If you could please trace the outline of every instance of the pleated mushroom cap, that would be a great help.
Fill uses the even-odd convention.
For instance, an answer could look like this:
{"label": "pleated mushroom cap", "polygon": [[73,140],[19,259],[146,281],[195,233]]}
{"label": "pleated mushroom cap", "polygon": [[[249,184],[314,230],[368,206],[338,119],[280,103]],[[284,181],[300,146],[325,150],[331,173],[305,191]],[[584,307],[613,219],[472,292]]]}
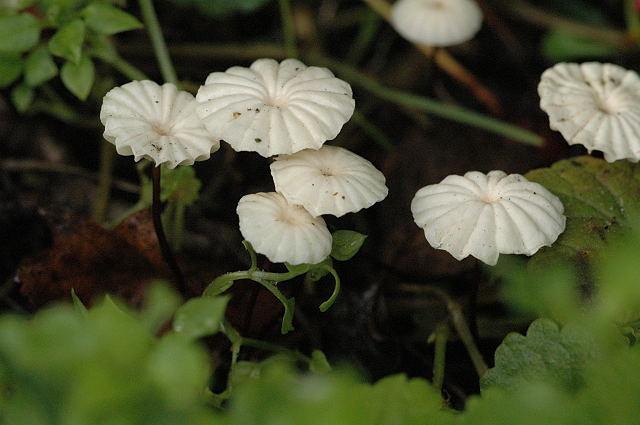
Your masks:
{"label": "pleated mushroom cap", "polygon": [[329,214],[339,217],[350,212],[356,212],[384,199],[388,193],[384,175],[367,160],[348,150],[340,147],[326,145],[318,150],[306,150],[290,155],[280,155],[271,165],[271,171],[277,192],[282,193],[289,202],[301,205],[314,216]]}
{"label": "pleated mushroom cap", "polygon": [[133,155],[136,162],[145,157],[157,165],[165,164],[170,168],[180,165],[191,165],[195,162],[208,159],[211,153],[219,149],[219,141],[208,133],[196,113],[196,100],[190,93],[178,90],[175,85],[168,83],[161,86],[151,81],[131,81],[123,86],[114,88],[105,95],[100,113],[100,119],[105,128],[103,136],[106,140],[115,145],[118,153],[122,155]]}
{"label": "pleated mushroom cap", "polygon": [[571,63],[560,63],[548,69],[542,74],[538,89],[540,100],[540,107],[548,114],[551,128],[560,132],[569,144],[583,144],[589,152],[600,149],[604,154],[604,158],[609,162],[627,158],[636,163],[640,158],[640,79],[636,73],[613,64],[601,64],[594,61],[581,64]]}
{"label": "pleated mushroom cap", "polygon": [[500,253],[533,255],[543,246],[550,246],[565,229],[564,207],[558,198],[542,186],[516,174],[507,175],[501,171],[491,171],[487,175],[472,170],[463,176],[451,175],[438,184],[429,185],[419,190],[412,201],[411,208],[416,224],[423,228],[427,240],[432,247],[448,251],[456,259],[460,260],[470,255],[490,265],[495,265]]}
{"label": "pleated mushroom cap", "polygon": [[391,22],[398,33],[411,42],[433,46],[444,47],[462,43],[471,39],[480,30],[482,23],[482,12],[474,0],[400,0],[392,5]]}
{"label": "pleated mushroom cap", "polygon": [[196,111],[212,135],[227,142],[237,151],[254,151],[265,157],[282,154],[290,154],[305,149],[319,149],[325,141],[335,138],[353,113],[355,105],[350,85],[334,76],[327,68],[308,67],[298,60],[288,59],[279,63],[272,59],[258,59],[249,68],[233,67],[224,72],[211,73],[195,97],[200,104]]}
{"label": "pleated mushroom cap", "polygon": [[271,262],[297,264],[316,264],[324,260],[331,253],[332,237],[322,217],[313,217],[302,206],[289,203],[281,194],[273,192],[245,195],[240,199],[237,208],[241,233],[245,239],[251,243],[255,251],[266,256]]}

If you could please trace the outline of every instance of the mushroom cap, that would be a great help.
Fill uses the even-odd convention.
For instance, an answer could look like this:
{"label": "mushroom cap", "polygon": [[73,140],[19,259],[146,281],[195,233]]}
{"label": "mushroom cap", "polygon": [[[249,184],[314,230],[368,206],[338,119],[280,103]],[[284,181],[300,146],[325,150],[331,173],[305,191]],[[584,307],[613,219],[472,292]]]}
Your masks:
{"label": "mushroom cap", "polygon": [[627,159],[637,162],[640,158],[640,79],[637,73],[613,64],[603,64],[595,62],[580,63],[560,63],[548,69],[542,74],[538,89],[540,100],[540,107],[549,115],[550,129],[559,130],[569,144],[583,144],[589,152],[596,150],[602,151],[608,163],[620,159]]}
{"label": "mushroom cap", "polygon": [[540,247],[551,245],[564,230],[566,218],[563,214],[564,207],[558,198],[538,183],[531,182],[519,174],[508,175],[501,171],[491,171],[487,175],[472,170],[463,176],[451,175],[438,184],[429,185],[420,189],[412,201],[411,208],[416,224],[423,228],[427,240],[432,247],[446,250],[459,261],[470,255],[490,265],[495,265],[500,253],[533,255]]}
{"label": "mushroom cap", "polygon": [[178,165],[191,165],[195,162],[208,159],[211,153],[219,149],[219,141],[208,133],[195,112],[197,103],[190,93],[178,90],[175,85],[168,83],[161,86],[151,81],[133,81],[111,90],[104,96],[99,118],[105,127],[103,137],[115,146],[119,155],[133,155],[136,162],[145,157],[158,165],[165,164],[170,168],[174,168]]}
{"label": "mushroom cap", "polygon": [[272,59],[258,59],[249,68],[231,67],[225,72],[215,72],[209,75],[204,85],[200,87],[196,97],[199,104],[197,112],[206,127],[212,134],[228,143],[237,151],[254,151],[265,157],[281,154],[290,154],[307,148],[319,149],[325,141],[335,138],[353,113],[355,105],[350,85],[334,76],[329,69],[305,65],[296,59],[287,59],[279,63]]}
{"label": "mushroom cap", "polygon": [[205,126],[212,134],[228,143],[237,151],[254,151],[265,157],[296,152],[306,149],[319,149],[325,141],[335,138],[344,124],[351,118],[355,105],[350,85],[334,76],[327,68],[306,65],[296,59],[287,59],[279,63],[272,59],[258,59],[248,68],[235,66],[224,71],[210,74],[196,96],[199,105],[197,111]]}
{"label": "mushroom cap", "polygon": [[426,45],[443,47],[458,44],[469,40],[478,32],[482,24],[482,12],[474,0],[400,0],[393,4],[391,14],[391,23],[398,33],[409,41]]}
{"label": "mushroom cap", "polygon": [[384,175],[367,160],[358,155],[340,147],[326,145],[318,150],[306,150],[290,155],[279,155],[271,165],[271,173],[274,180],[276,191],[282,194],[289,202],[301,205],[313,215],[331,214],[339,217],[350,212],[356,212],[384,199],[388,193]]}
{"label": "mushroom cap", "polygon": [[245,195],[240,199],[237,208],[241,233],[245,239],[251,243],[255,251],[266,256],[270,261],[279,263],[287,262],[293,265],[300,264],[316,264],[321,262],[330,254],[332,246],[332,237],[322,217],[313,217],[302,206],[289,203],[281,194],[273,192]]}

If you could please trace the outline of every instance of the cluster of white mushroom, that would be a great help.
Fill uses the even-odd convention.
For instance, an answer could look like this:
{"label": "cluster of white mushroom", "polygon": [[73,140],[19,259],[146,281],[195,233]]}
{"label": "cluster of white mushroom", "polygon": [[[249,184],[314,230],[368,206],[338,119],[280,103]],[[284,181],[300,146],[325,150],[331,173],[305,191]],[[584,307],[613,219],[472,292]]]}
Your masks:
{"label": "cluster of white mushroom", "polygon": [[254,249],[274,262],[287,262],[291,264],[317,264],[331,253],[332,239],[321,214],[340,216],[366,208],[385,198],[388,192],[384,175],[365,159],[343,148],[323,145],[327,140],[335,138],[353,113],[355,105],[349,84],[337,78],[326,68],[309,66],[290,58],[279,63],[271,59],[258,59],[249,68],[237,67],[210,74],[195,98],[171,84],[160,86],[150,81],[135,81],[113,89],[105,96],[100,117],[105,127],[104,138],[116,146],[118,153],[151,160],[158,166],[163,163],[170,168],[206,159],[219,148],[220,140],[226,141],[235,151],[254,151],[265,157],[276,156],[271,166],[276,192],[251,194],[240,199],[237,209],[241,233]]}

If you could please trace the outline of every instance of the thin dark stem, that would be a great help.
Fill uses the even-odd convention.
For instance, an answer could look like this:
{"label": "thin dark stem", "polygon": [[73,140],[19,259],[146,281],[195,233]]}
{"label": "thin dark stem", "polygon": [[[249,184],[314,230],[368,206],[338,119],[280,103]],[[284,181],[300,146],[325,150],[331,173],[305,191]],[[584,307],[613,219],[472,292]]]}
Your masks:
{"label": "thin dark stem", "polygon": [[183,275],[173,254],[168,243],[163,229],[161,217],[160,183],[161,177],[161,169],[158,165],[152,168],[152,186],[153,190],[152,199],[152,217],[155,230],[164,259],[174,275],[179,291],[183,294],[187,294],[186,286]]}

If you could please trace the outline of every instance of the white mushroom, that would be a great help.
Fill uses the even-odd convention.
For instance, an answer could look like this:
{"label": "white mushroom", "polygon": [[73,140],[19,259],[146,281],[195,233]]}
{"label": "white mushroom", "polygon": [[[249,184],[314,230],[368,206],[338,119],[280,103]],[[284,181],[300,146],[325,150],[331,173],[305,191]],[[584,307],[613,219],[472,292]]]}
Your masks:
{"label": "white mushroom", "polygon": [[581,64],[571,63],[559,63],[543,73],[538,88],[541,108],[549,115],[551,129],[560,131],[569,144],[583,144],[589,152],[596,150],[602,151],[606,160],[610,162],[620,159],[627,159],[637,162],[640,158],[640,79],[637,73],[612,64],[602,64],[593,61]]}
{"label": "white mushroom", "polygon": [[339,217],[350,212],[356,212],[384,199],[388,193],[384,175],[367,160],[341,147],[325,145],[319,150],[306,150],[290,155],[280,155],[271,165],[271,173],[274,180],[276,191],[282,193],[289,202],[301,205],[313,215],[331,214]]}
{"label": "white mushroom", "polygon": [[181,165],[190,165],[197,161],[209,159],[211,153],[219,149],[219,141],[208,133],[197,116],[195,111],[197,104],[194,98],[190,93],[178,90],[175,85],[168,83],[161,86],[151,81],[133,81],[111,90],[105,95],[100,113],[100,119],[105,127],[104,138],[115,145],[118,153],[122,155],[133,155],[136,162],[145,157],[157,165],[164,164],[171,168]]}
{"label": "white mushroom", "polygon": [[540,247],[551,245],[564,230],[566,218],[563,214],[564,207],[558,198],[542,186],[516,174],[507,175],[501,171],[491,171],[487,175],[473,170],[462,176],[450,175],[440,183],[424,187],[417,192],[410,207],[415,221],[423,230],[428,241],[432,247],[445,250],[459,260],[470,255],[490,265],[495,265],[500,253],[533,255]]}
{"label": "white mushroom", "polygon": [[327,68],[309,67],[297,60],[288,59],[279,63],[272,59],[258,59],[249,68],[233,67],[224,72],[211,73],[195,97],[200,104],[197,110],[207,129],[215,136],[227,142],[237,151],[254,151],[265,157],[281,154],[290,154],[307,148],[319,149],[325,141],[335,138],[353,113],[355,105],[349,84],[337,78]]}
{"label": "white mushroom", "polygon": [[244,238],[251,243],[255,251],[266,256],[270,261],[280,263],[286,262],[293,265],[300,264],[316,264],[322,261],[330,254],[332,245],[332,237],[322,217],[313,217],[302,206],[291,204],[279,193],[270,192],[246,195],[241,198],[237,207],[241,232]]}
{"label": "white mushroom", "polygon": [[442,47],[458,44],[471,39],[482,26],[482,12],[474,0],[400,0],[392,5],[391,20],[393,26],[399,34],[411,42],[433,46]]}

